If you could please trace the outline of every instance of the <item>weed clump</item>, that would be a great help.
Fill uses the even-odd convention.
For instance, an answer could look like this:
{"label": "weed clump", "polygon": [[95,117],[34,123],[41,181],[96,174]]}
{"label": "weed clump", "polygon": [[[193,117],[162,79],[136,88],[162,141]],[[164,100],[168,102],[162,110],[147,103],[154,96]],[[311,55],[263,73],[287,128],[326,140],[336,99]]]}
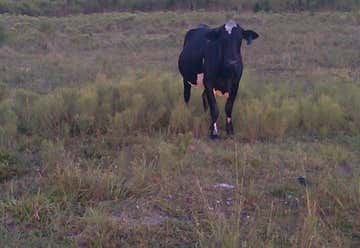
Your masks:
{"label": "weed clump", "polygon": [[285,133],[290,126],[290,123],[294,123],[294,113],[294,109],[286,105],[285,103],[278,107],[274,106],[272,103],[264,102],[254,99],[244,105],[241,109],[239,115],[240,115],[241,131],[243,136],[247,139],[251,141],[258,139],[274,139],[281,139],[284,137]]}
{"label": "weed clump", "polygon": [[314,102],[308,99],[303,100],[300,105],[300,113],[302,120],[302,122],[306,130],[310,132],[317,132],[322,135],[326,135],[330,132],[335,132],[343,129],[345,122],[344,116],[345,116],[343,111],[339,104],[330,97],[325,95],[322,95]]}
{"label": "weed clump", "polygon": [[170,121],[170,128],[173,132],[177,133],[181,132],[183,133],[191,129],[192,125],[192,114],[190,109],[182,102],[178,102],[175,107],[171,112]]}
{"label": "weed clump", "polygon": [[6,36],[5,29],[1,23],[0,24],[0,48],[4,45],[6,40]]}
{"label": "weed clump", "polygon": [[12,154],[5,150],[0,150],[0,183],[4,182],[5,181],[22,175],[25,173],[25,169],[20,166],[18,160],[14,154]]}
{"label": "weed clump", "polygon": [[0,100],[0,147],[9,147],[13,143],[14,139],[17,135],[18,129],[17,131],[18,120],[17,116],[12,107],[12,106],[11,102],[7,101],[6,101],[1,102]]}
{"label": "weed clump", "polygon": [[54,142],[50,140],[43,140],[41,144],[40,156],[41,160],[42,166],[47,169],[48,172],[54,171],[56,167],[61,166],[60,163],[66,159],[66,155],[63,142],[62,141]]}
{"label": "weed clump", "polygon": [[96,202],[108,200],[117,200],[126,198],[131,192],[127,187],[125,178],[112,171],[105,171],[98,169],[82,169],[80,166],[73,163],[69,159],[63,162],[66,162],[60,165],[48,176],[52,184],[52,189],[58,197],[68,197],[82,204],[88,204],[92,202]]}
{"label": "weed clump", "polygon": [[33,130],[34,126],[34,119],[32,114],[34,105],[38,99],[39,95],[35,93],[27,90],[20,89],[15,92],[13,109],[17,116],[18,121],[17,128],[20,134],[31,134]]}

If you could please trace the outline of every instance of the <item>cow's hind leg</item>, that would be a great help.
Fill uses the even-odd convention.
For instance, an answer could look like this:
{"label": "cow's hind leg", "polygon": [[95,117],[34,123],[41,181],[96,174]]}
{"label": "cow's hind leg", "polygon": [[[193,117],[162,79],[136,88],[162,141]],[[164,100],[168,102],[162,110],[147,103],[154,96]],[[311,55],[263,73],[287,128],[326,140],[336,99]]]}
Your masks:
{"label": "cow's hind leg", "polygon": [[211,118],[210,133],[210,138],[212,139],[216,139],[218,136],[217,120],[219,115],[219,110],[217,105],[216,100],[214,93],[212,89],[206,87],[205,91],[210,109]]}
{"label": "cow's hind leg", "polygon": [[207,99],[207,98],[206,94],[205,89],[202,94],[202,99],[204,111],[206,112],[208,108]]}
{"label": "cow's hind leg", "polygon": [[185,79],[183,80],[184,86],[184,100],[186,104],[188,103],[191,95],[191,87],[190,83],[188,83]]}

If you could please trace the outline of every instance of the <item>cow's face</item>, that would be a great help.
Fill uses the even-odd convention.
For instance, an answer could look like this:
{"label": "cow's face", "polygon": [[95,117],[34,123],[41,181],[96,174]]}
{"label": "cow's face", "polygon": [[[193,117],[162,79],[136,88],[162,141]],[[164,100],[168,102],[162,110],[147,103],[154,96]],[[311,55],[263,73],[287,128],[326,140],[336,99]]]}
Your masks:
{"label": "cow's face", "polygon": [[218,42],[221,49],[221,53],[223,61],[223,66],[228,69],[230,69],[241,64],[241,59],[240,50],[243,38],[249,46],[252,42],[260,36],[257,33],[251,30],[245,30],[240,27],[235,21],[230,20],[227,23],[220,27],[212,29],[207,35],[207,38],[211,41]]}

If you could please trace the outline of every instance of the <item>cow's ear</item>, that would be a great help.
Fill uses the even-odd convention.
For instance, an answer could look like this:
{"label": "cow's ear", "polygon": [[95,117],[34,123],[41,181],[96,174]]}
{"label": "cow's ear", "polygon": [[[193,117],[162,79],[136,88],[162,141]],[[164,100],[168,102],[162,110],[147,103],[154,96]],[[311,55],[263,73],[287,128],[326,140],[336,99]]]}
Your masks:
{"label": "cow's ear", "polygon": [[208,31],[210,32],[206,33],[206,39],[211,40],[209,41],[214,41],[218,39],[220,36],[220,28],[214,28],[210,30]]}
{"label": "cow's ear", "polygon": [[243,38],[247,41],[247,45],[250,45],[251,44],[253,40],[257,39],[260,36],[257,33],[251,30],[247,30],[243,31]]}

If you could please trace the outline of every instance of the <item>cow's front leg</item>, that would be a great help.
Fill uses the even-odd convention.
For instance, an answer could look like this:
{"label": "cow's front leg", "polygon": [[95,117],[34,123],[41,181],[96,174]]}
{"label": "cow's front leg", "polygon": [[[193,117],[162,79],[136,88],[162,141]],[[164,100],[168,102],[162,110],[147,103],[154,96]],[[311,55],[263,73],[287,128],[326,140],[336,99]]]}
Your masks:
{"label": "cow's front leg", "polygon": [[229,97],[226,102],[225,108],[226,116],[226,131],[228,135],[232,135],[234,134],[234,130],[232,122],[232,112],[234,100],[233,98]]}
{"label": "cow's front leg", "polygon": [[226,131],[228,135],[232,135],[234,134],[234,130],[232,120],[232,112],[235,99],[237,94],[238,88],[239,83],[237,83],[231,91],[228,98],[227,99],[225,107],[226,119]]}
{"label": "cow's front leg", "polygon": [[218,136],[218,131],[217,122],[216,124],[219,114],[219,110],[217,105],[215,96],[213,91],[211,87],[208,88],[207,86],[205,90],[208,101],[208,102],[210,109],[211,118],[210,129],[210,138],[212,139],[216,139]]}

